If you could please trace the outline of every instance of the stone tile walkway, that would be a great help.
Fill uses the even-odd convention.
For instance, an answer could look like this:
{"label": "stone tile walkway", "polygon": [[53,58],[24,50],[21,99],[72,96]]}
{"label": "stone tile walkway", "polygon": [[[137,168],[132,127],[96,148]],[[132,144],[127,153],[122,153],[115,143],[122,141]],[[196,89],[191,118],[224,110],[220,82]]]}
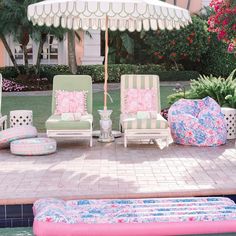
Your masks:
{"label": "stone tile walkway", "polygon": [[167,148],[161,149],[154,145],[136,144],[132,144],[126,149],[122,145],[123,140],[120,137],[115,143],[103,144],[94,141],[94,147],[89,149],[87,141],[58,141],[58,152],[52,155],[47,156],[23,157],[10,155],[9,150],[0,150],[0,204],[31,203],[37,198],[48,197],[58,197],[68,199],[77,198],[122,197],[156,197],[179,196],[214,195],[236,194],[236,151],[233,140],[224,146],[212,148],[200,148],[183,146],[172,144]]}

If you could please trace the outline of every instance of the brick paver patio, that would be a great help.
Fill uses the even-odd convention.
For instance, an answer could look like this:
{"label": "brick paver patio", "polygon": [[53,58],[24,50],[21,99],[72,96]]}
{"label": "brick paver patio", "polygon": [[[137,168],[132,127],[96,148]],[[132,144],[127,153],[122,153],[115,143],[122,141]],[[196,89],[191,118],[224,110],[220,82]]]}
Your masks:
{"label": "brick paver patio", "polygon": [[122,144],[123,139],[116,139],[116,143],[102,144],[94,141],[94,147],[89,149],[87,141],[58,141],[58,152],[49,156],[25,157],[14,156],[10,154],[9,150],[0,150],[0,204],[15,203],[30,203],[38,198],[47,197],[76,198],[121,197],[137,197],[184,196],[236,194],[236,151],[233,140],[224,146],[213,148],[202,148],[182,146],[171,144],[168,148],[160,149],[156,145],[134,144],[125,149]]}

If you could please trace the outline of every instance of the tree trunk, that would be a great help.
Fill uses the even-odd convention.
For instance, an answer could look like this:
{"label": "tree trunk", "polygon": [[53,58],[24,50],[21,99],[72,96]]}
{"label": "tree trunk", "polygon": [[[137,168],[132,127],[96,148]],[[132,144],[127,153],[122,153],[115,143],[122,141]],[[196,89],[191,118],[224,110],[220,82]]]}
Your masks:
{"label": "tree trunk", "polygon": [[26,75],[29,75],[29,65],[28,58],[27,45],[22,45],[23,52],[24,56],[24,61],[26,73]]}
{"label": "tree trunk", "polygon": [[68,32],[68,59],[70,71],[72,74],[76,74],[77,72],[77,64],[76,60],[75,45],[75,35],[74,30],[73,32],[72,30]]}
{"label": "tree trunk", "polygon": [[81,41],[81,38],[78,32],[75,31],[75,35],[78,41]]}
{"label": "tree trunk", "polygon": [[2,41],[5,48],[13,64],[15,69],[16,69],[17,73],[19,74],[21,73],[19,69],[18,65],[15,58],[14,57],[12,52],[6,40],[4,35],[2,34],[0,34],[1,41]]}
{"label": "tree trunk", "polygon": [[26,75],[29,75],[29,68],[28,55],[27,46],[29,42],[30,38],[29,34],[26,28],[25,30],[23,30],[22,38],[20,39],[20,43],[22,46],[24,57],[24,61],[26,73]]}
{"label": "tree trunk", "polygon": [[191,0],[188,0],[187,6],[187,10],[191,9],[190,8]]}
{"label": "tree trunk", "polygon": [[36,75],[38,75],[40,70],[41,55],[43,48],[44,43],[45,43],[47,38],[47,34],[43,34],[42,32],[39,44],[38,52],[37,53],[36,68]]}

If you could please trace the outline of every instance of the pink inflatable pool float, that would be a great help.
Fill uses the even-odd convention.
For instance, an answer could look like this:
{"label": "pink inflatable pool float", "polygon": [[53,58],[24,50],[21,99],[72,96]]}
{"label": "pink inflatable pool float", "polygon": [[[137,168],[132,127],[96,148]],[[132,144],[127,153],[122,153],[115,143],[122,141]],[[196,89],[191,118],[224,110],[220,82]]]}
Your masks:
{"label": "pink inflatable pool float", "polygon": [[66,201],[55,199],[42,199],[35,202],[33,209],[35,215],[33,228],[35,236],[142,236],[175,235],[200,234],[236,232],[236,206],[234,202],[228,198],[218,197],[202,197],[198,198],[176,198],[132,199],[118,199],[96,200],[78,200]]}

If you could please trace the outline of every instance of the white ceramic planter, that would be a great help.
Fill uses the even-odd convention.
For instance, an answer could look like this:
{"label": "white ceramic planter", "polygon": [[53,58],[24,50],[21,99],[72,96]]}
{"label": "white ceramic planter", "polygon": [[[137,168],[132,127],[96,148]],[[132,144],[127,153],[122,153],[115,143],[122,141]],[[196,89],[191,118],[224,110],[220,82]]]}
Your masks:
{"label": "white ceramic planter", "polygon": [[10,112],[10,125],[11,129],[13,127],[25,125],[32,125],[33,121],[33,112],[30,110],[15,110]]}
{"label": "white ceramic planter", "polygon": [[227,108],[223,107],[222,109],[221,107],[222,112],[224,115],[227,127],[227,139],[235,139],[236,137],[236,109],[232,108]]}
{"label": "white ceramic planter", "polygon": [[113,142],[114,140],[114,138],[112,134],[112,120],[110,118],[111,113],[112,115],[112,110],[98,110],[98,112],[100,116],[100,135],[98,141],[101,142]]}

